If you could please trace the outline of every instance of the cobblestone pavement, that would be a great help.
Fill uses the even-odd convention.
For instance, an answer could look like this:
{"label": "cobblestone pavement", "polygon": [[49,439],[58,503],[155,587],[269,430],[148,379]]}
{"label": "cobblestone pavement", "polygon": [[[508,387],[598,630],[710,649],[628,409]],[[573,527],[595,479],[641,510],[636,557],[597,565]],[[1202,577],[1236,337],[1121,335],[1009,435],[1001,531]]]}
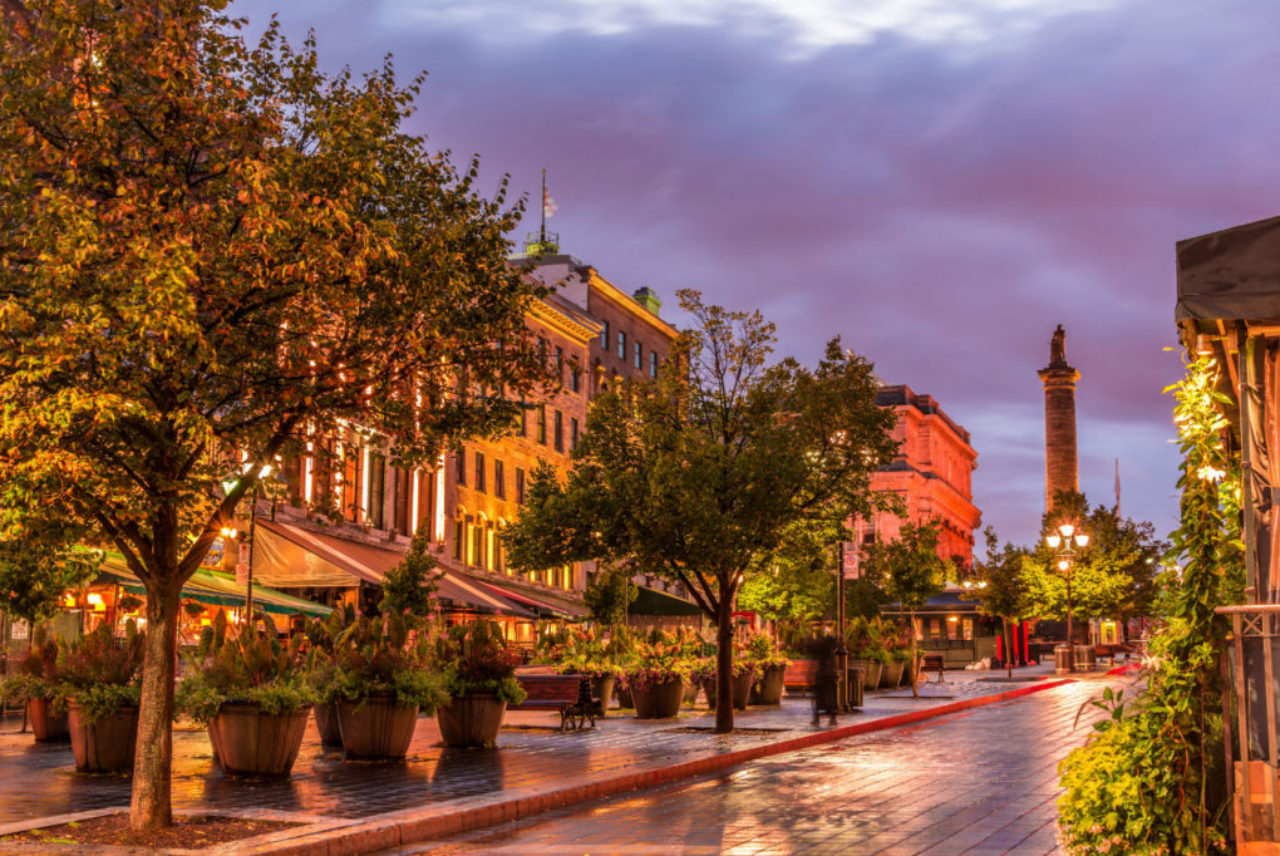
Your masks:
{"label": "cobblestone pavement", "polygon": [[[723,737],[708,733],[713,720],[704,708],[685,712],[679,720],[645,722],[613,715],[598,722],[598,729],[564,734],[551,727],[559,717],[544,713],[510,713],[497,749],[451,750],[438,747],[439,733],[432,718],[421,717],[407,761],[397,763],[346,762],[339,751],[322,749],[312,723],[292,776],[285,780],[244,780],[223,776],[216,768],[205,731],[181,730],[174,732],[174,808],[267,809],[333,817],[359,817],[546,782],[561,782],[584,773],[624,769],[642,763],[685,760],[694,753],[727,751],[810,731],[808,701],[788,700],[781,709],[755,709],[738,715],[738,726],[757,730]],[[129,805],[129,780],[124,777],[75,774],[69,744],[35,744],[29,734],[15,734],[19,722],[5,718],[0,731],[0,823],[72,812]],[[841,717],[843,725],[945,703],[951,699],[998,693],[1020,685],[988,680],[992,673],[948,673],[946,682],[921,688],[928,700],[910,700],[910,691],[871,694],[862,712]]]}
{"label": "cobblestone pavement", "polygon": [[874,733],[750,763],[725,774],[565,809],[453,839],[400,848],[386,856],[462,854],[526,854],[530,856],[603,856],[607,854],[754,854],[846,854],[894,856],[997,856],[1043,856],[1058,853],[1054,830],[1057,762],[1090,732],[1091,713],[1074,722],[1083,702],[1101,693],[1102,682],[1090,680],[888,731]]}

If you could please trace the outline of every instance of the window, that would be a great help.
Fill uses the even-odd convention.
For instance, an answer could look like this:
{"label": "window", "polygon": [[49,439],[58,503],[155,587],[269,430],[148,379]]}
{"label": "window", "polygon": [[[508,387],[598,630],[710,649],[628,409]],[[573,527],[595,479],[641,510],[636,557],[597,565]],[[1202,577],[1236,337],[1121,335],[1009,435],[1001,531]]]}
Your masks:
{"label": "window", "polygon": [[485,566],[485,532],[483,524],[478,523],[471,527],[472,543],[472,552],[470,564],[480,567]]}
{"label": "window", "polygon": [[571,363],[569,375],[569,384],[571,392],[579,392],[581,384],[581,370],[575,361],[574,363]]}
{"label": "window", "polygon": [[575,450],[579,439],[579,421],[575,418],[571,418],[570,423],[570,449],[571,451]]}
{"label": "window", "polygon": [[650,352],[649,371],[649,376],[652,378],[656,378],[658,366],[658,354],[653,351]]}
{"label": "window", "polygon": [[539,363],[545,367],[547,362],[547,343],[544,337],[539,336],[537,342]]}
{"label": "window", "polygon": [[453,558],[460,561],[463,557],[463,553],[465,536],[465,526],[462,517],[457,517],[454,523]]}
{"label": "window", "polygon": [[496,570],[496,552],[497,544],[496,531],[492,522],[487,522],[485,528],[485,557],[484,566],[488,571]]}
{"label": "window", "polygon": [[373,528],[384,528],[385,510],[384,494],[386,468],[384,455],[378,453],[370,454],[368,476],[369,494],[367,506],[369,510],[368,521]]}
{"label": "window", "polygon": [[610,324],[606,321],[603,323],[600,343],[602,348],[607,351],[610,345]]}
{"label": "window", "polygon": [[554,447],[556,451],[564,452],[563,419],[563,413],[559,410],[554,410]]}
{"label": "window", "polygon": [[619,359],[626,360],[626,333],[623,331],[618,331],[617,338],[617,355]]}
{"label": "window", "polygon": [[545,404],[539,405],[537,423],[537,441],[545,446],[547,442],[547,431],[546,408]]}
{"label": "window", "polygon": [[505,489],[504,466],[501,460],[495,459],[494,463],[493,482],[493,493],[495,497],[501,498],[505,499],[506,495]]}
{"label": "window", "polygon": [[481,492],[486,491],[486,476],[485,457],[483,453],[476,452],[475,457],[475,489]]}
{"label": "window", "polygon": [[466,473],[466,454],[465,449],[459,449],[456,454],[456,467],[457,483],[464,486],[467,484]]}
{"label": "window", "polygon": [[643,350],[642,343],[638,342],[634,342],[633,353],[634,353],[633,364],[635,369],[639,370],[643,368]]}
{"label": "window", "polygon": [[558,346],[554,348],[555,366],[557,380],[562,382],[563,378],[563,348]]}
{"label": "window", "polygon": [[521,437],[525,437],[528,435],[527,410],[521,407],[519,418],[519,432]]}
{"label": "window", "polygon": [[525,501],[525,471],[521,468],[517,468],[515,472],[515,500],[518,505],[523,505]]}

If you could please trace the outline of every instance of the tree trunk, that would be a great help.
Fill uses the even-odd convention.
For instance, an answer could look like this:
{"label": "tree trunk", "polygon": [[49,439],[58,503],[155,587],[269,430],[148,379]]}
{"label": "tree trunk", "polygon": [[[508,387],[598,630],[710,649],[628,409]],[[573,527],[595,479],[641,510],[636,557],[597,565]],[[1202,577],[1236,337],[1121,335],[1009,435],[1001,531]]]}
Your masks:
{"label": "tree trunk", "polygon": [[1012,679],[1012,652],[1009,619],[1002,617],[1002,629],[1004,640],[1004,658],[1007,674],[1007,678]]}
{"label": "tree trunk", "polygon": [[909,612],[909,622],[910,630],[909,634],[910,644],[911,683],[913,698],[918,698],[918,684],[919,664],[917,654],[917,647],[915,617],[914,610]]}
{"label": "tree trunk", "polygon": [[715,733],[731,733],[734,727],[733,690],[733,634],[732,597],[721,596],[717,618],[717,700]]}
{"label": "tree trunk", "polygon": [[155,830],[172,825],[171,798],[172,727],[176,662],[176,636],[181,584],[175,582],[169,585],[159,584],[148,587],[146,640],[130,814],[130,828],[136,832]]}

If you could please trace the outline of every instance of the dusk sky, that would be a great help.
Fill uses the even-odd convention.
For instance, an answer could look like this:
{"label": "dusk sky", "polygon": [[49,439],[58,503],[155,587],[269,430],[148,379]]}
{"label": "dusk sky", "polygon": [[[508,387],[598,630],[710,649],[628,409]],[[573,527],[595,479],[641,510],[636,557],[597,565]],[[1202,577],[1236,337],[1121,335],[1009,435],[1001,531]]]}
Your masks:
{"label": "dusk sky", "polygon": [[272,11],[295,41],[314,27],[324,64],[369,71],[389,52],[401,74],[430,73],[411,128],[462,161],[478,152],[488,192],[504,172],[531,202],[527,229],[536,228],[540,169],[560,210],[550,222],[563,248],[627,291],[648,285],[667,301],[662,314],[676,322],[674,290],[689,286],[728,308],[758,308],[779,327],[779,351],[812,364],[832,334],[874,362],[880,378],[930,394],[968,431],[979,456],[974,501],[1004,540],[1033,541],[1043,507],[1043,392],[1035,371],[1046,364],[1054,325],[1065,325],[1067,359],[1083,373],[1077,393],[1081,488],[1093,502],[1113,502],[1114,460],[1120,458],[1123,512],[1168,533],[1175,519],[1177,460],[1165,387],[1181,375],[1173,321],[1175,240],[1280,213],[1278,4],[1271,0],[750,0],[378,0],[283,4],[278,0],[237,0],[231,11],[249,18],[255,34]]}

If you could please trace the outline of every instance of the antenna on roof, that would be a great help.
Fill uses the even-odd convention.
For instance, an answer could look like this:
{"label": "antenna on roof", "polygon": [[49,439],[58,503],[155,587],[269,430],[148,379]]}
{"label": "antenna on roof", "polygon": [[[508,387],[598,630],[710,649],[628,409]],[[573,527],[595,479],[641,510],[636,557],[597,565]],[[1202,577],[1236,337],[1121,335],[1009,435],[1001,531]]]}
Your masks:
{"label": "antenna on roof", "polygon": [[529,235],[526,240],[526,254],[532,256],[559,253],[559,238],[557,233],[548,233],[546,227],[546,220],[557,212],[557,206],[547,190],[546,181],[546,170],[542,169],[542,205],[540,227],[538,233]]}

